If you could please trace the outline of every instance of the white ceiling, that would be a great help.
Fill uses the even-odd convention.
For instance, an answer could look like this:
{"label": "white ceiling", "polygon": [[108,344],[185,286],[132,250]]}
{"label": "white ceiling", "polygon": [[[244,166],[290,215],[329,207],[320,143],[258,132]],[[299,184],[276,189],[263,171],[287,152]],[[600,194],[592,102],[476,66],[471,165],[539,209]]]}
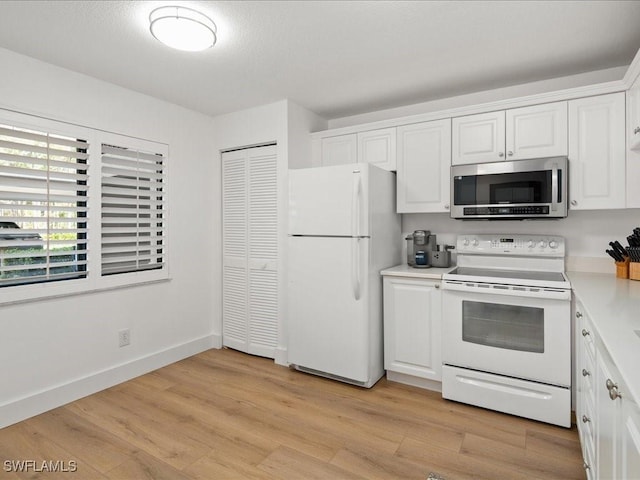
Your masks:
{"label": "white ceiling", "polygon": [[[287,98],[329,119],[578,73],[628,65],[640,46],[640,1],[172,1],[5,1],[0,1],[0,46],[15,51],[214,116]],[[148,12],[162,4],[178,4],[197,8],[211,17],[218,25],[219,42],[209,51],[198,53],[175,52],[156,41],[148,31]]]}

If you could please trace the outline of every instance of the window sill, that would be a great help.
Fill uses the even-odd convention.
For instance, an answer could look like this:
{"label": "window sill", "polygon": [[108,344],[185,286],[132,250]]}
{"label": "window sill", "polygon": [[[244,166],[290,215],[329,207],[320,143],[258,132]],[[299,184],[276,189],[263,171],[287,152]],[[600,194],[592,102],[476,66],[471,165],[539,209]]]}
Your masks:
{"label": "window sill", "polygon": [[[109,291],[163,283],[171,281],[171,277],[164,273],[160,275],[143,275],[148,278],[139,278],[134,281],[131,277],[138,277],[142,275],[133,273],[127,278],[101,277],[100,282],[92,282],[90,278],[57,282],[8,287],[0,289],[0,307],[5,306],[31,303],[61,298]],[[88,285],[94,283],[93,287]]]}

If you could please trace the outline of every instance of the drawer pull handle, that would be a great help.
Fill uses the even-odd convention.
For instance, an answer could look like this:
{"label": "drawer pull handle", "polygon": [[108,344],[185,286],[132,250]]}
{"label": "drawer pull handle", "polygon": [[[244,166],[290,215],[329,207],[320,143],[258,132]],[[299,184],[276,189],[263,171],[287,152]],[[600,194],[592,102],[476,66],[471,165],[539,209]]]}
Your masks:
{"label": "drawer pull handle", "polygon": [[583,462],[583,467],[585,471],[590,470],[591,466],[590,468],[590,465],[585,462],[584,464]]}
{"label": "drawer pull handle", "polygon": [[582,422],[585,423],[590,422],[591,420],[590,418],[585,415],[583,415],[582,418]]}
{"label": "drawer pull handle", "polygon": [[612,379],[607,379],[605,384],[607,389],[609,392],[609,396],[611,400],[615,400],[622,397],[622,395],[618,390],[618,385],[611,380]]}
{"label": "drawer pull handle", "polygon": [[575,315],[577,317],[575,318],[580,318],[584,315],[581,312],[577,311]]}
{"label": "drawer pull handle", "polygon": [[586,336],[590,335],[590,332],[585,329],[582,329],[582,333],[581,331],[583,337],[587,337]]}
{"label": "drawer pull handle", "polygon": [[590,372],[588,370],[584,369],[582,369],[582,376],[585,377],[589,376],[590,374]]}
{"label": "drawer pull handle", "polygon": [[620,394],[618,390],[616,385],[614,388],[613,388],[609,391],[609,395],[610,399],[614,401],[615,400],[622,397],[621,392]]}

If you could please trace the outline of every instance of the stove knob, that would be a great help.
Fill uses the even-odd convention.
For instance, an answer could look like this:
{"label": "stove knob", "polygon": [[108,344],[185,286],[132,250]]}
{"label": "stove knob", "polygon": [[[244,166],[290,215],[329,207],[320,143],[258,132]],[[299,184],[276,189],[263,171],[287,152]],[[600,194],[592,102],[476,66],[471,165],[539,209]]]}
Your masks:
{"label": "stove knob", "polygon": [[475,237],[472,241],[472,245],[475,247],[479,245],[479,242]]}
{"label": "stove knob", "polygon": [[552,249],[554,249],[558,248],[558,242],[554,240],[551,240],[549,243],[549,247]]}
{"label": "stove knob", "polygon": [[539,242],[539,246],[542,248],[545,248],[547,246],[547,242],[544,240],[543,240]]}
{"label": "stove knob", "polygon": [[536,244],[537,243],[533,240],[529,240],[528,243],[528,247],[530,248],[534,248]]}
{"label": "stove knob", "polygon": [[469,241],[468,238],[464,238],[463,243],[464,246],[468,246],[469,245]]}

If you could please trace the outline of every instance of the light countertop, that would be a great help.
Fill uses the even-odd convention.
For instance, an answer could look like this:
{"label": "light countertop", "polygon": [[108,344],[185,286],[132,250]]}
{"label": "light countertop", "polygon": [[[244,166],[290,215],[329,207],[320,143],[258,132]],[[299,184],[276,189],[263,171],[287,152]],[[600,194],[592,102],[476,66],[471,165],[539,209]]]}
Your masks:
{"label": "light countertop", "polygon": [[567,272],[576,298],[581,302],[594,327],[619,371],[632,396],[636,401],[640,401],[640,370],[638,366],[640,359],[640,281],[617,279],[614,275],[597,273]]}
{"label": "light countertop", "polygon": [[455,266],[444,268],[430,267],[432,268],[415,268],[411,267],[406,264],[403,264],[385,269],[380,272],[382,276],[389,276],[424,279],[437,280],[441,280],[443,274],[447,273],[452,270]]}

